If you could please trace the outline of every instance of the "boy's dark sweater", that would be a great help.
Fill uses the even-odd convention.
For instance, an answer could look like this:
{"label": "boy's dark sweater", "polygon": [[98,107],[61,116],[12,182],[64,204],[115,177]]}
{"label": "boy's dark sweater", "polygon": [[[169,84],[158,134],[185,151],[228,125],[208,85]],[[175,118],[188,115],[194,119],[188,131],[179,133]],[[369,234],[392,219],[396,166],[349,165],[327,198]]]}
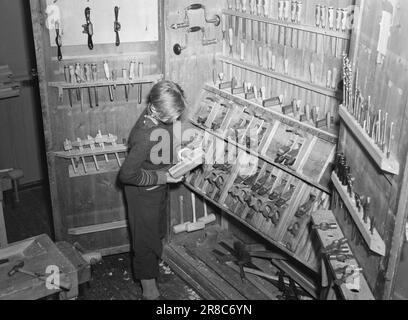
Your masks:
{"label": "boy's dark sweater", "polygon": [[[127,157],[121,168],[119,175],[119,180],[125,185],[140,187],[150,187],[167,184],[166,174],[172,163],[173,157],[173,141],[172,124],[167,125],[152,119],[147,115],[147,110],[145,110],[132,130],[129,139],[129,152]],[[168,132],[170,139],[170,145],[164,145],[164,147],[169,147],[170,163],[158,164],[153,163],[151,157],[151,150],[161,142],[159,141],[151,141],[151,136],[154,131],[159,129],[165,130]]]}

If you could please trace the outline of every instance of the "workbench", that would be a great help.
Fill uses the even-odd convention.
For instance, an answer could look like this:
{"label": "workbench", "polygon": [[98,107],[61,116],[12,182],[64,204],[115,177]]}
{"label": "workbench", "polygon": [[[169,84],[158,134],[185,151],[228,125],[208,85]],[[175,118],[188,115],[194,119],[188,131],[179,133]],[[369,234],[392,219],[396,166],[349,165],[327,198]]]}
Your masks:
{"label": "workbench", "polygon": [[[79,284],[90,281],[90,266],[76,253],[72,246],[66,243],[54,244],[47,235],[41,235],[36,237],[12,244],[4,248],[0,249],[0,287],[0,300],[34,300],[46,298],[51,296],[58,295],[60,299],[75,299],[78,295],[78,288]],[[10,277],[9,274],[13,267],[23,260],[24,264],[23,269],[41,275],[50,276],[54,271],[50,272],[51,268],[58,269],[62,280],[72,285],[70,291],[63,291],[59,289],[48,289],[44,281],[19,272]]]}

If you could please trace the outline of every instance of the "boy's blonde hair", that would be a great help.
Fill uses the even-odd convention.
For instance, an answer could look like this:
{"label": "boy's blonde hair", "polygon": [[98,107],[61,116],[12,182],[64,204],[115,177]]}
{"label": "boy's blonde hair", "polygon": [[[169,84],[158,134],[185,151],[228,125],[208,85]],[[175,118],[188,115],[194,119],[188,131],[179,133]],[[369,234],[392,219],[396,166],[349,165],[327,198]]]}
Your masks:
{"label": "boy's blonde hair", "polygon": [[184,92],[181,87],[177,84],[171,81],[163,80],[154,85],[149,95],[148,100],[148,104],[151,111],[154,116],[159,120],[165,123],[171,123],[178,120],[186,109],[186,102]]}

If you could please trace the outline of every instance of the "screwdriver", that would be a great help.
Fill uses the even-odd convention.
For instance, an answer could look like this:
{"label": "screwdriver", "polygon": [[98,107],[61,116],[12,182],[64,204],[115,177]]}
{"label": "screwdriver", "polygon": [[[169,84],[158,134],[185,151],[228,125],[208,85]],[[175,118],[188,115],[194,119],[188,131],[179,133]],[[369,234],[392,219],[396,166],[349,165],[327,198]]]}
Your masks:
{"label": "screwdriver", "polygon": [[[91,69],[90,64],[85,64],[84,67],[85,79],[87,83],[89,83],[91,79]],[[91,88],[89,86],[88,89],[88,93],[90,108],[93,108],[91,92]]]}
{"label": "screwdriver", "polygon": [[[123,68],[122,71],[123,80],[126,81],[128,81],[128,73],[127,69]],[[128,100],[128,85],[125,84],[124,88],[125,90],[125,96],[127,102]]]}
{"label": "screwdriver", "polygon": [[[129,74],[129,80],[132,81],[134,80],[135,76],[135,62],[133,59],[130,63]],[[132,88],[134,86],[133,82],[132,84]],[[130,86],[129,88],[129,95],[130,93]]]}
{"label": "screwdriver", "polygon": [[[142,62],[139,62],[138,67],[138,76],[140,80],[142,80],[144,76],[144,71],[143,66],[144,66]],[[138,103],[140,104],[142,103],[143,91],[143,85],[141,82],[139,86],[138,99]]]}
{"label": "screwdriver", "polygon": [[[81,83],[85,81],[84,80],[82,76],[81,64],[80,63],[76,63],[75,68],[75,74],[77,82],[77,83]],[[83,92],[81,88],[78,88],[77,94],[78,92],[79,96],[79,99],[81,103],[81,111],[83,111],[83,106],[84,108],[83,101]]]}
{"label": "screwdriver", "polygon": [[[111,76],[109,68],[108,61],[105,60],[103,63],[104,67],[104,69],[106,80],[110,81],[111,80]],[[110,100],[112,103],[114,100],[113,95],[112,88],[109,84],[108,87],[108,88]]]}
{"label": "screwdriver", "polygon": [[[97,67],[97,63],[96,65],[95,63],[91,65],[92,73],[92,80],[93,82],[97,82],[98,78]],[[95,99],[95,104],[98,108],[99,104],[99,101],[97,88],[95,85],[94,89]]]}
{"label": "screwdriver", "polygon": [[[64,67],[64,73],[65,81],[68,83],[70,83],[70,72],[69,67],[70,66],[66,65]],[[70,105],[72,108],[72,94],[71,89],[68,89],[68,96]]]}

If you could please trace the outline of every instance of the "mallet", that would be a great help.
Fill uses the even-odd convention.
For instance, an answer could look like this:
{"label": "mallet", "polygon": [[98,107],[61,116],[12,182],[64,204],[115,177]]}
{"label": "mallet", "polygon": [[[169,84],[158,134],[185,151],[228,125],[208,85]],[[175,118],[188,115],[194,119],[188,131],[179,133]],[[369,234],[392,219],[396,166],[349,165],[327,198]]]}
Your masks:
{"label": "mallet", "polygon": [[196,209],[195,204],[196,200],[195,195],[194,193],[191,193],[191,198],[193,214],[193,223],[189,223],[186,228],[189,233],[201,230],[205,228],[205,223],[203,222],[198,222],[196,216]]}
{"label": "mallet", "polygon": [[179,234],[187,231],[187,225],[191,223],[192,222],[185,222],[184,224],[184,198],[185,197],[181,196],[179,198],[179,206],[180,214],[181,224],[174,226],[173,229],[174,234]]}
{"label": "mallet", "polygon": [[208,210],[207,204],[204,198],[203,202],[204,208],[204,217],[203,217],[199,219],[198,218],[198,222],[202,222],[206,225],[212,223],[216,221],[216,216],[213,214],[208,215]]}

